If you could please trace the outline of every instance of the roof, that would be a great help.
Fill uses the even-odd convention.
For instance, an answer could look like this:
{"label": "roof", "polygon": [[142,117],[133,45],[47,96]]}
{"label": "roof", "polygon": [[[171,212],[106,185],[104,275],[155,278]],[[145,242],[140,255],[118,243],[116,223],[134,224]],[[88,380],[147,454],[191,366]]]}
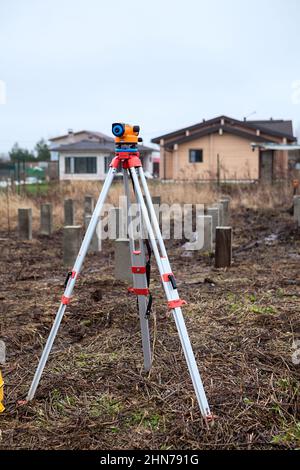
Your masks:
{"label": "roof", "polygon": [[276,131],[285,134],[289,135],[293,138],[294,137],[293,132],[293,124],[291,120],[275,120],[272,119],[268,120],[254,120],[248,121],[256,127],[263,129]]}
{"label": "roof", "polygon": [[[107,136],[107,135],[97,131],[96,131],[83,130],[72,133],[75,135],[78,135],[82,133],[85,133],[91,135],[92,137],[96,137],[107,141],[112,141],[113,143],[114,139],[110,136]],[[68,132],[67,134],[55,137],[48,139],[50,141],[56,142],[55,141],[69,137],[70,135]]]}
{"label": "roof", "polygon": [[[103,142],[105,143],[95,141],[87,140],[83,140],[78,142],[60,145],[50,150],[54,151],[59,152],[64,152],[69,151],[67,152],[86,151],[103,151],[113,153],[115,150],[115,144],[113,138],[111,142]],[[151,148],[143,145],[139,145],[140,152],[151,152],[154,150]]]}
{"label": "roof", "polygon": [[[187,142],[206,135],[217,132],[221,129],[226,132],[242,136],[253,139],[253,131],[259,130],[264,134],[268,136],[268,138],[263,138],[264,141],[272,141],[272,137],[282,138],[286,138],[291,141],[297,141],[293,134],[292,121],[277,120],[261,121],[242,121],[223,115],[209,120],[204,120],[200,123],[154,138],[151,142],[159,144],[161,139],[166,140],[165,145],[170,146],[179,143]],[[261,140],[257,136],[255,140]]]}

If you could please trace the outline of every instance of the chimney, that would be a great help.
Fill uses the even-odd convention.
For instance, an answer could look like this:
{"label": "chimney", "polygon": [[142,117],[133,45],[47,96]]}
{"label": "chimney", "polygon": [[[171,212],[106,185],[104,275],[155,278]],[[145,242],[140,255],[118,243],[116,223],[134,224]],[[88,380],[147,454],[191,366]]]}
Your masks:
{"label": "chimney", "polygon": [[74,142],[74,134],[73,129],[68,129],[68,141],[70,142]]}

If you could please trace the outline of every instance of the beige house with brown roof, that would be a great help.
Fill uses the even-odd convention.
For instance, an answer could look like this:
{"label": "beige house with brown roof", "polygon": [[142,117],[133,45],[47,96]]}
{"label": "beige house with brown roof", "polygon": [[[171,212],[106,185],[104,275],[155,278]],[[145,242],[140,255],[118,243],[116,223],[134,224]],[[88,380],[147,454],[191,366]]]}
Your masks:
{"label": "beige house with brown roof", "polygon": [[241,121],[225,116],[221,116],[216,118],[152,139],[152,142],[160,145],[160,178],[168,180],[196,180],[244,181],[263,180],[268,181],[286,176],[288,169],[288,150],[296,142],[291,121],[278,120],[258,121]]}

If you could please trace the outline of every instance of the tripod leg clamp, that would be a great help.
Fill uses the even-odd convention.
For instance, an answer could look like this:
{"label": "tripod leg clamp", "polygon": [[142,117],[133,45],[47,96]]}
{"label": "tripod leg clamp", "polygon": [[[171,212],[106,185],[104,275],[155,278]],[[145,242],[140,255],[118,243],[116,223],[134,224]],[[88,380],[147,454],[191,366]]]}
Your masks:
{"label": "tripod leg clamp", "polygon": [[131,287],[133,288],[128,288],[128,292],[131,293],[138,295],[147,296],[149,295],[149,290],[148,288],[142,289],[135,288]]}
{"label": "tripod leg clamp", "polygon": [[70,302],[71,298],[69,297],[67,297],[63,295],[61,299],[61,303],[65,305],[68,305]]}
{"label": "tripod leg clamp", "polygon": [[173,300],[168,302],[168,308],[171,309],[179,308],[187,304],[187,302],[186,301],[181,299],[176,299],[178,300]]}
{"label": "tripod leg clamp", "polygon": [[139,267],[137,266],[132,266],[131,271],[132,269],[132,273],[137,274],[145,274],[146,272],[146,267],[144,266]]}
{"label": "tripod leg clamp", "polygon": [[175,277],[173,273],[165,273],[167,274],[163,274],[162,277],[163,282],[169,282],[171,283],[174,290],[177,289],[177,286]]}

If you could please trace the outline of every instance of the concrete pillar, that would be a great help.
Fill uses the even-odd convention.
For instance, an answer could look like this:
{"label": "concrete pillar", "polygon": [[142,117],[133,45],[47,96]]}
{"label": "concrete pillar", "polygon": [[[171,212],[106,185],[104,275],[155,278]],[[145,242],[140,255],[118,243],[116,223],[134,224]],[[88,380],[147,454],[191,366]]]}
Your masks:
{"label": "concrete pillar", "polygon": [[224,209],[223,204],[220,203],[220,202],[215,204],[214,203],[213,207],[218,209],[219,217],[218,216],[219,220],[219,226],[221,227],[225,224],[223,223],[224,217]]}
{"label": "concrete pillar", "polygon": [[32,209],[24,209],[20,208],[19,210],[18,208],[18,228],[19,236],[21,239],[32,240]]}
{"label": "concrete pillar", "polygon": [[94,200],[93,196],[87,195],[86,195],[84,199],[84,216],[86,215],[90,215],[93,213],[94,209]]}
{"label": "concrete pillar", "polygon": [[130,254],[129,239],[119,239],[115,241],[115,246],[114,275],[115,279],[131,283],[133,282],[131,268],[131,259]]}
{"label": "concrete pillar", "polygon": [[221,199],[220,199],[219,203],[223,208],[223,214],[222,225],[220,226],[228,226],[230,222],[229,219],[229,209],[230,199],[228,198],[223,198]]}
{"label": "concrete pillar", "polygon": [[75,216],[74,205],[74,201],[71,199],[65,199],[64,202],[64,226],[74,226],[75,222]]}
{"label": "concrete pillar", "polygon": [[217,227],[216,232],[215,260],[215,268],[221,268],[230,267],[232,259],[232,227]]}
{"label": "concrete pillar", "polygon": [[293,203],[294,209],[294,218],[295,222],[299,225],[297,226],[300,227],[300,196],[294,196],[294,201],[293,199],[294,205]]}
{"label": "concrete pillar", "polygon": [[[100,231],[101,224],[100,220],[99,220],[90,244],[88,251],[89,253],[93,253],[101,251],[101,229]],[[90,215],[86,214],[84,219],[85,231],[88,228],[92,215]]]}
{"label": "concrete pillar", "polygon": [[122,208],[112,208],[109,212],[109,228],[111,232],[111,236],[113,236],[115,240],[122,238],[126,238],[127,236],[126,228],[127,226],[126,221],[122,218],[126,216],[125,215],[124,212]]}
{"label": "concrete pillar", "polygon": [[75,261],[80,249],[81,243],[81,232],[82,226],[65,226],[63,230],[63,264],[69,268],[73,267]]}
{"label": "concrete pillar", "polygon": [[46,204],[41,204],[40,211],[40,233],[43,235],[51,235],[53,231],[53,215],[52,204],[48,203],[44,203]]}
{"label": "concrete pillar", "polygon": [[219,219],[219,208],[217,207],[212,207],[207,209],[207,215],[212,217],[212,239],[213,243],[215,242],[216,234],[216,227],[219,226],[220,226]]}
{"label": "concrete pillar", "polygon": [[212,250],[212,216],[208,215],[202,215],[198,216],[198,225],[200,229],[201,233],[197,235],[199,241],[203,239],[203,245],[201,249],[200,247],[200,251],[207,252],[211,252]]}

